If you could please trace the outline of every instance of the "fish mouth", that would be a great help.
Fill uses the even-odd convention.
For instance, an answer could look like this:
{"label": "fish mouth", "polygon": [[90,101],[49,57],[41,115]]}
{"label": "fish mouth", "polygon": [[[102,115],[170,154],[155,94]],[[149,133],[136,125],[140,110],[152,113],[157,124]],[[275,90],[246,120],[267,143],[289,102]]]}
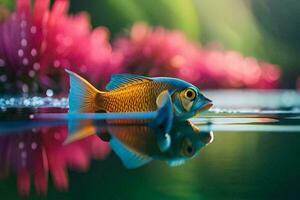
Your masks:
{"label": "fish mouth", "polygon": [[198,114],[205,111],[209,110],[213,105],[212,100],[209,99],[205,97],[204,96],[205,100],[206,103],[205,103],[198,108],[200,109],[197,109],[196,114]]}
{"label": "fish mouth", "polygon": [[213,105],[213,103],[211,102],[209,102],[200,107],[197,111],[197,113],[199,113],[209,110]]}

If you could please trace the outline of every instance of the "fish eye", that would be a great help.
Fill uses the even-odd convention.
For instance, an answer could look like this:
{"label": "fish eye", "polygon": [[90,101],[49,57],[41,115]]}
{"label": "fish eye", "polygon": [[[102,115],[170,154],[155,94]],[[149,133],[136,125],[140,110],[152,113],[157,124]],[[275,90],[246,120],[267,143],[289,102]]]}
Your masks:
{"label": "fish eye", "polygon": [[188,157],[189,157],[193,156],[195,151],[194,150],[193,145],[192,147],[192,143],[189,139],[185,139],[183,142],[183,154]]}
{"label": "fish eye", "polygon": [[192,146],[188,146],[187,149],[187,153],[189,154],[193,154],[193,147]]}
{"label": "fish eye", "polygon": [[192,100],[194,100],[196,96],[196,94],[195,90],[194,90],[190,88],[186,90],[184,94],[185,98],[191,101]]}

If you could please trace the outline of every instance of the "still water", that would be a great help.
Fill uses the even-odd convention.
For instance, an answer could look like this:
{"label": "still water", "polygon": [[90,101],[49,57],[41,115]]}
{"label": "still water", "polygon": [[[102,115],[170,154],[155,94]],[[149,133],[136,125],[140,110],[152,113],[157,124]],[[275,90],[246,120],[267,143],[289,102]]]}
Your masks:
{"label": "still water", "polygon": [[[0,99],[1,114],[0,131],[0,199],[17,199],[27,196],[31,199],[191,199],[296,199],[300,197],[300,134],[300,98],[299,93],[292,91],[259,92],[255,91],[210,91],[206,94],[214,100],[215,106],[212,110],[196,118],[190,119],[191,123],[175,123],[170,131],[170,138],[165,138],[163,125],[156,128],[144,126],[143,124],[117,125],[99,120],[93,120],[92,125],[98,124],[94,129],[86,128],[81,135],[74,136],[68,132],[69,121],[64,119],[36,119],[37,113],[67,113],[67,98],[6,98]],[[82,127],[90,127],[91,120],[81,120]],[[98,134],[88,134],[88,132],[97,132]],[[143,142],[134,142],[133,138]]]}

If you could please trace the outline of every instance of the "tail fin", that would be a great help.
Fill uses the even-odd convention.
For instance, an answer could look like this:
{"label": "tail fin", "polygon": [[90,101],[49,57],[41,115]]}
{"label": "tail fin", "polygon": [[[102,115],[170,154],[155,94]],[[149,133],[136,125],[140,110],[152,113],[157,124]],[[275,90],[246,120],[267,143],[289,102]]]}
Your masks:
{"label": "tail fin", "polygon": [[[65,71],[69,74],[70,80],[69,105],[69,113],[92,113],[97,110],[96,103],[96,95],[101,92],[94,87],[89,83],[89,82],[72,71],[67,70]],[[93,123],[93,120],[88,119],[86,120],[72,120],[72,119],[68,121],[68,132],[69,136],[65,142],[65,144],[70,143],[76,140],[81,139],[90,135],[95,134],[96,130]]]}
{"label": "tail fin", "polygon": [[69,112],[76,113],[91,113],[96,111],[96,96],[100,91],[98,90],[88,82],[88,81],[81,77],[77,74],[71,71],[66,69],[65,71],[69,74],[70,80],[69,104]]}

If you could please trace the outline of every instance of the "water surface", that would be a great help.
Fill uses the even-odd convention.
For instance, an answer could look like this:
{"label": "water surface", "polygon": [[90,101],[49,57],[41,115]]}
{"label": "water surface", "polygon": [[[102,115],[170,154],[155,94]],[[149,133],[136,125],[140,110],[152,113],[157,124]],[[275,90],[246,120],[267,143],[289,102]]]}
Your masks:
{"label": "water surface", "polygon": [[67,99],[41,98],[11,98],[0,99],[1,111],[0,134],[0,199],[7,199],[19,198],[25,194],[34,199],[46,198],[51,199],[93,199],[97,198],[108,199],[232,199],[297,199],[300,195],[299,189],[300,169],[299,155],[300,151],[300,134],[299,93],[292,91],[273,91],[268,93],[264,92],[264,98],[260,92],[251,91],[247,93],[240,91],[209,91],[206,95],[212,98],[216,105],[211,111],[191,120],[199,128],[202,133],[213,131],[214,136],[213,142],[201,149],[197,156],[176,167],[171,167],[164,162],[156,160],[133,170],[126,169],[117,155],[110,150],[110,146],[95,134],[67,145],[62,144],[68,135],[67,126],[67,120],[39,120],[33,117],[38,113],[67,113]]}

